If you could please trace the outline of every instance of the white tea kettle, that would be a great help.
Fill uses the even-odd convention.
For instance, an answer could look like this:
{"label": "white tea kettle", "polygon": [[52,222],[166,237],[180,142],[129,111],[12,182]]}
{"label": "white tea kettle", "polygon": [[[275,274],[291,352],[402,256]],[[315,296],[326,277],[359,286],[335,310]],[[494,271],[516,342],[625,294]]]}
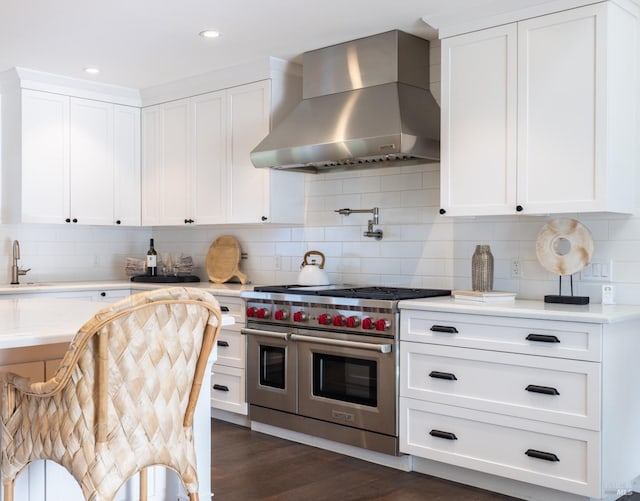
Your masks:
{"label": "white tea kettle", "polygon": [[[297,281],[299,285],[312,286],[327,285],[330,283],[329,278],[325,270],[324,271],[325,255],[318,251],[313,250],[305,253]],[[316,254],[321,257],[321,261],[319,265],[317,264],[315,259],[311,259],[311,262],[308,261],[309,256]]]}

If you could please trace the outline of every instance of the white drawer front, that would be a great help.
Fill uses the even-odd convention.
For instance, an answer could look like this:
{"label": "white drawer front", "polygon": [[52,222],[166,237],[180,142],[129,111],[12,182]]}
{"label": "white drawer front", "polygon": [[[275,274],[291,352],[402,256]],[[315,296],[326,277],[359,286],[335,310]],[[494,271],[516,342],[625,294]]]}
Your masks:
{"label": "white drawer front", "polygon": [[246,415],[248,414],[248,407],[246,402],[245,389],[245,373],[243,369],[214,365],[211,380],[211,407],[236,413]]}
{"label": "white drawer front", "polygon": [[[213,294],[217,299],[222,310],[224,314],[228,314],[234,317],[236,325],[243,325],[245,318],[244,301],[240,298],[225,296],[217,295]],[[224,311],[226,307],[228,311]]]}
{"label": "white drawer front", "polygon": [[235,367],[245,369],[246,352],[245,343],[245,337],[240,334],[240,330],[241,326],[235,325],[231,327],[221,329],[217,339],[217,351],[218,355],[214,367],[221,365]]}
{"label": "white drawer front", "polygon": [[597,324],[503,317],[408,310],[401,310],[401,340],[519,353],[593,361],[601,361],[601,325]]}
{"label": "white drawer front", "polygon": [[570,360],[416,343],[401,341],[401,395],[414,398],[503,414],[596,430],[600,430],[600,363]]}
{"label": "white drawer front", "polygon": [[[418,456],[510,478],[581,495],[600,497],[601,483],[598,465],[600,456],[599,433],[591,431],[553,425],[419,401],[400,397],[400,451]],[[548,457],[543,459],[529,455]],[[555,454],[557,461],[551,460]]]}

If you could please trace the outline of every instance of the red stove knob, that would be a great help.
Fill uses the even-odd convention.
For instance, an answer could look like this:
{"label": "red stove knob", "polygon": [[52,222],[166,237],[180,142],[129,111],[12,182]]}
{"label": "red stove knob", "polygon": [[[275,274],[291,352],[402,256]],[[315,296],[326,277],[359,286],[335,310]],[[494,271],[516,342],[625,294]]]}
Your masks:
{"label": "red stove knob", "polygon": [[274,318],[277,320],[287,320],[289,316],[288,312],[285,310],[276,310],[274,314]]}
{"label": "red stove knob", "polygon": [[303,311],[295,311],[293,315],[293,321],[296,322],[303,322],[307,320],[307,314]]}
{"label": "red stove knob", "polygon": [[342,315],[336,315],[333,319],[332,324],[333,322],[333,326],[340,327],[344,325],[345,325],[345,317]]}
{"label": "red stove knob", "polygon": [[373,329],[374,325],[373,324],[373,320],[369,317],[365,317],[362,321],[362,327],[363,329],[368,330]]}
{"label": "red stove knob", "polygon": [[256,314],[257,308],[255,307],[247,307],[246,312],[246,316],[249,317],[254,317]]}
{"label": "red stove knob", "polygon": [[378,331],[383,331],[389,329],[390,325],[389,321],[384,319],[380,319],[375,322],[375,329]]}
{"label": "red stove knob", "polygon": [[331,315],[324,313],[319,315],[318,316],[318,323],[321,325],[329,325],[332,323],[332,319]]}
{"label": "red stove knob", "polygon": [[270,310],[267,308],[261,308],[259,309],[258,309],[256,314],[258,318],[262,318],[261,319],[270,317]]}
{"label": "red stove knob", "polygon": [[354,328],[359,326],[360,324],[360,318],[356,316],[351,316],[346,319],[346,327],[350,328]]}

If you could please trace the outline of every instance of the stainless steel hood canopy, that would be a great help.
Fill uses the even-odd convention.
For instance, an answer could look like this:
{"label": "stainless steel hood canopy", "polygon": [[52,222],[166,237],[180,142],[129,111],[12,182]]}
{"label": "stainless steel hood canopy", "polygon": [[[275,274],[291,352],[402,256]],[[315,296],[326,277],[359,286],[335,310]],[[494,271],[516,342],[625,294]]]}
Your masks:
{"label": "stainless steel hood canopy", "polygon": [[387,166],[437,162],[440,157],[440,108],[429,90],[429,41],[396,30],[305,53],[303,57],[303,99],[293,110],[251,153],[251,160],[256,167],[282,169],[314,173],[357,168],[377,168]]}

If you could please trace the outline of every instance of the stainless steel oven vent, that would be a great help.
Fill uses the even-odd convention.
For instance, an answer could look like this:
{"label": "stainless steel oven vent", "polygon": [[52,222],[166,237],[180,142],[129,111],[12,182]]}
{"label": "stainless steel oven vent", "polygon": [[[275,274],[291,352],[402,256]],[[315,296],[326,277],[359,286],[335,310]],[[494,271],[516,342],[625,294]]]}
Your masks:
{"label": "stainless steel oven vent", "polygon": [[440,159],[440,109],[429,89],[429,41],[395,30],[384,33],[305,53],[303,57],[303,99],[297,106],[251,153],[251,159],[256,167],[273,168],[316,173],[334,170],[356,169],[435,162]]}

